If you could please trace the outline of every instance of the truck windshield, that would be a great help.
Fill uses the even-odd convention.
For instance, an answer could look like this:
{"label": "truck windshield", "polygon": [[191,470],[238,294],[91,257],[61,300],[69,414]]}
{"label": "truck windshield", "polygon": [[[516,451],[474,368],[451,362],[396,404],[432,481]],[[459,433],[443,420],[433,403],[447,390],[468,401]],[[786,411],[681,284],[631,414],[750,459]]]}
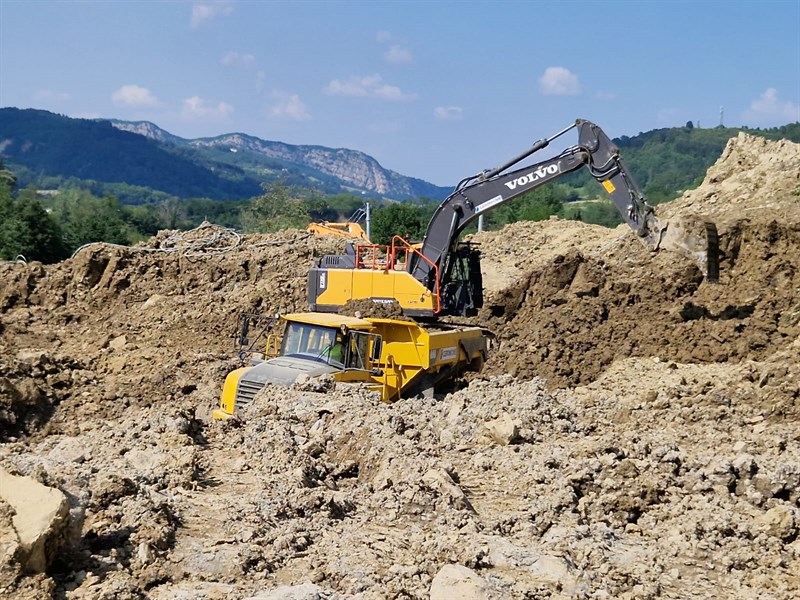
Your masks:
{"label": "truck windshield", "polygon": [[335,328],[302,323],[288,322],[284,333],[281,351],[282,356],[312,359],[338,366],[343,367],[345,359],[345,344],[341,332]]}

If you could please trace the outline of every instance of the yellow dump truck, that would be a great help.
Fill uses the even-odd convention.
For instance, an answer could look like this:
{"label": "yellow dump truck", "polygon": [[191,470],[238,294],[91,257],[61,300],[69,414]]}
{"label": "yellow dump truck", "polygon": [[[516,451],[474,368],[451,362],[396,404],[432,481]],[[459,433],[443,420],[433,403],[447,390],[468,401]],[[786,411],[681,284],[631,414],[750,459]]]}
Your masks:
{"label": "yellow dump truck", "polygon": [[250,365],[234,370],[226,376],[219,408],[212,413],[215,419],[226,419],[251,402],[267,382],[289,386],[302,374],[312,378],[327,374],[342,382],[362,382],[380,393],[383,400],[389,402],[408,396],[431,391],[437,386],[451,382],[465,371],[479,371],[486,359],[490,336],[479,327],[450,326],[442,324],[424,328],[416,322],[385,318],[359,318],[329,313],[309,312],[283,315],[281,319],[284,323],[280,344],[273,338],[267,340],[265,360],[253,360]]}

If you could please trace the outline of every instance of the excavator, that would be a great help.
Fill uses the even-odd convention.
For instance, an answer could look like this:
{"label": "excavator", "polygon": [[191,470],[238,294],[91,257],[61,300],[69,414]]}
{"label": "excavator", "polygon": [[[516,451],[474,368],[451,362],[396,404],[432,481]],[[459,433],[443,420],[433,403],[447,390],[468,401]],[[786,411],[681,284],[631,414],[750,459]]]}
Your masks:
{"label": "excavator", "polygon": [[358,208],[350,217],[346,222],[335,222],[327,221],[315,222],[308,225],[306,231],[318,236],[332,236],[348,238],[355,238],[363,240],[367,244],[371,244],[368,232],[361,226],[360,221],[365,219],[367,230],[369,229],[370,215],[370,207],[369,203],[365,203],[363,207]]}
{"label": "excavator", "polygon": [[[465,228],[487,212],[563,176],[585,167],[609,195],[625,222],[633,229],[647,251],[668,250],[686,255],[696,262],[709,282],[717,281],[719,275],[718,236],[713,223],[688,220],[660,221],[621,159],[618,148],[598,125],[586,120],[580,119],[550,137],[537,141],[526,151],[500,166],[463,179],[436,210],[428,226],[421,245],[415,245],[396,235],[388,246],[364,245],[348,245],[344,254],[323,256],[308,274],[308,301],[312,311],[335,312],[351,300],[370,299],[377,303],[398,302],[406,316],[423,319],[433,319],[443,316],[473,316],[483,304],[483,297],[479,250],[457,240]],[[578,133],[578,142],[553,157],[531,165],[509,170],[574,128]]]}
{"label": "excavator", "polygon": [[[382,400],[389,402],[414,394],[431,392],[438,385],[449,384],[466,371],[481,371],[494,336],[478,327],[467,327],[439,322],[438,316],[473,316],[484,302],[478,249],[457,239],[464,229],[486,212],[584,166],[607,192],[626,223],[636,232],[646,251],[671,250],[694,259],[710,283],[719,276],[718,239],[714,223],[686,220],[660,221],[621,160],[618,148],[597,125],[581,119],[552,136],[535,142],[530,149],[501,166],[463,179],[435,211],[421,244],[414,244],[396,235],[388,246],[347,244],[345,254],[322,256],[308,274],[308,300],[312,312],[283,315],[283,335],[268,338],[265,354],[227,375],[219,407],[212,415],[218,419],[228,419],[250,403],[267,382],[290,385],[302,375],[312,377],[327,374],[342,382],[363,382],[379,393]],[[357,318],[336,314],[348,301],[365,299],[378,303],[398,303],[405,316],[417,318]],[[549,159],[513,170],[508,170],[574,128],[578,130],[578,143]]]}
{"label": "excavator", "polygon": [[332,236],[348,238],[359,238],[368,244],[371,243],[366,232],[359,223],[349,221],[340,223],[338,222],[324,221],[312,223],[307,226],[306,231],[315,235],[322,236]]}

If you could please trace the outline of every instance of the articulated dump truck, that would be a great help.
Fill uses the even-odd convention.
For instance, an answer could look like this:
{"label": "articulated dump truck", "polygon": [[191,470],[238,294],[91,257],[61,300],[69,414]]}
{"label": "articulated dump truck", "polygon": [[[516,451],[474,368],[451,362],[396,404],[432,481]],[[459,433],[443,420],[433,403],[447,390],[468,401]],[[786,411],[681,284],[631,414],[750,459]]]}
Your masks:
{"label": "articulated dump truck", "polygon": [[212,413],[215,419],[227,419],[252,402],[255,396],[268,383],[290,386],[302,375],[312,378],[328,374],[341,382],[361,382],[380,394],[383,401],[391,402],[400,398],[433,391],[435,387],[450,383],[467,371],[480,371],[487,357],[490,335],[480,328],[438,324],[424,327],[416,322],[384,318],[360,318],[328,313],[306,312],[281,316],[284,325],[280,344],[275,337],[267,338],[265,360],[252,360],[250,365],[234,370],[226,376],[219,408]]}

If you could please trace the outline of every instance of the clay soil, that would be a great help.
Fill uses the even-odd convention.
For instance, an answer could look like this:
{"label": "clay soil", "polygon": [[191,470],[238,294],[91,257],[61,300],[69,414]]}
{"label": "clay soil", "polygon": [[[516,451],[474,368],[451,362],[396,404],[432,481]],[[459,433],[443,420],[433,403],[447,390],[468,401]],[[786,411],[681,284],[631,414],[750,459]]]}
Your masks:
{"label": "clay soil", "polygon": [[[70,504],[70,521],[46,573],[26,574],[11,556],[0,559],[0,596],[11,598],[792,598],[800,596],[800,177],[800,146],[741,135],[731,141],[700,187],[657,209],[658,218],[712,220],[720,231],[721,281],[709,284],[697,263],[675,252],[649,253],[625,226],[612,230],[570,221],[520,223],[472,236],[482,249],[486,305],[472,322],[494,331],[498,340],[484,371],[450,394],[384,404],[362,388],[338,385],[267,387],[235,423],[210,420],[226,373],[239,365],[234,338],[240,314],[304,311],[306,274],[315,257],[341,251],[342,241],[294,231],[242,238],[210,225],[188,232],[164,232],[135,249],[93,244],[59,265],[0,263],[0,467],[64,491]],[[470,576],[458,583],[443,584],[443,570],[455,564]],[[7,506],[0,505],[0,532],[11,522]]]}

